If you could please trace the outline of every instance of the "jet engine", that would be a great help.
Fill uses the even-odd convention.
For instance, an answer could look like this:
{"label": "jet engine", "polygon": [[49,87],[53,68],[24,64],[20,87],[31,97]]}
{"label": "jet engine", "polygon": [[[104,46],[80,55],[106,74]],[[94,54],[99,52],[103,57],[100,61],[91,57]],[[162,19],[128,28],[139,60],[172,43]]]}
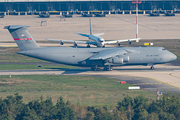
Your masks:
{"label": "jet engine", "polygon": [[117,64],[123,64],[123,58],[113,58],[112,61],[112,63]]}
{"label": "jet engine", "polygon": [[112,63],[115,64],[122,64],[128,62],[129,62],[129,56],[125,56],[121,57],[117,58],[117,57],[112,59]]}
{"label": "jet engine", "polygon": [[123,62],[129,62],[129,56],[123,56]]}
{"label": "jet engine", "polygon": [[77,47],[77,43],[75,42],[74,41],[74,46]]}
{"label": "jet engine", "polygon": [[64,44],[63,41],[60,41],[60,45],[63,45]]}

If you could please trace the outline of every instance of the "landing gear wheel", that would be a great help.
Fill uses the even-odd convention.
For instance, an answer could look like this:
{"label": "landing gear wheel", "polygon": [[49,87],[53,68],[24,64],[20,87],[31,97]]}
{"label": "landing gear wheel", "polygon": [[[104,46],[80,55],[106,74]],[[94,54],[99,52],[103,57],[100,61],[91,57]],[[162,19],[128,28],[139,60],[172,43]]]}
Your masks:
{"label": "landing gear wheel", "polygon": [[97,67],[91,67],[91,70],[96,71],[100,71],[101,69]]}
{"label": "landing gear wheel", "polygon": [[96,71],[100,71],[102,69],[98,68],[97,67]]}
{"label": "landing gear wheel", "polygon": [[87,45],[87,48],[90,48],[90,45]]}
{"label": "landing gear wheel", "polygon": [[153,70],[154,70],[154,67],[152,65],[150,69]]}
{"label": "landing gear wheel", "polygon": [[105,44],[104,46],[101,47],[104,48],[105,48]]}
{"label": "landing gear wheel", "polygon": [[104,67],[104,70],[107,71],[111,71],[114,70],[110,67]]}

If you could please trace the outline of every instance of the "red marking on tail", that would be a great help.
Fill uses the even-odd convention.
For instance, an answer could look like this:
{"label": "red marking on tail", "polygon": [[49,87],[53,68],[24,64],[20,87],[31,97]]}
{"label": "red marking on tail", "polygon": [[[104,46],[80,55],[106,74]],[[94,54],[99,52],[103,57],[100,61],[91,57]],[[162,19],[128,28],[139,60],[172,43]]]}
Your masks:
{"label": "red marking on tail", "polygon": [[16,38],[13,40],[32,40],[32,38]]}

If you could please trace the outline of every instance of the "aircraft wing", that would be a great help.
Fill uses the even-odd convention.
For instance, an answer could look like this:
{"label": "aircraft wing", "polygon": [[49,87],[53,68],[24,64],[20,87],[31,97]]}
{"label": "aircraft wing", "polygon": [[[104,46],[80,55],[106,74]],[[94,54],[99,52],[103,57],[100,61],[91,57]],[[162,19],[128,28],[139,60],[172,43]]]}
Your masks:
{"label": "aircraft wing", "polygon": [[83,44],[96,44],[96,42],[87,41],[83,41],[69,40],[65,40],[51,39],[46,39],[49,41],[59,41],[61,44],[66,43],[70,43]]}
{"label": "aircraft wing", "polygon": [[115,57],[121,55],[123,55],[129,52],[125,51],[127,50],[121,49],[123,50],[113,49],[108,49],[101,51],[94,56],[90,57],[90,60],[99,60],[100,59],[105,60],[109,58]]}
{"label": "aircraft wing", "polygon": [[108,44],[114,44],[122,42],[127,42],[125,41],[129,42],[134,41],[139,42],[140,38],[136,38],[132,39],[126,39],[120,40],[106,41],[103,43]]}

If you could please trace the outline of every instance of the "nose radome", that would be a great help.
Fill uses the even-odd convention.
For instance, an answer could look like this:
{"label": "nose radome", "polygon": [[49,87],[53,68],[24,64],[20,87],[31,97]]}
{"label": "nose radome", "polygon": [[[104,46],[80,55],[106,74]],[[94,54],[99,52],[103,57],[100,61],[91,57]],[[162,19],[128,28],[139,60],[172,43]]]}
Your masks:
{"label": "nose radome", "polygon": [[177,57],[174,53],[173,59],[174,58],[175,61],[177,59]]}
{"label": "nose radome", "polygon": [[176,55],[172,53],[171,58],[172,61],[177,59],[177,56]]}

